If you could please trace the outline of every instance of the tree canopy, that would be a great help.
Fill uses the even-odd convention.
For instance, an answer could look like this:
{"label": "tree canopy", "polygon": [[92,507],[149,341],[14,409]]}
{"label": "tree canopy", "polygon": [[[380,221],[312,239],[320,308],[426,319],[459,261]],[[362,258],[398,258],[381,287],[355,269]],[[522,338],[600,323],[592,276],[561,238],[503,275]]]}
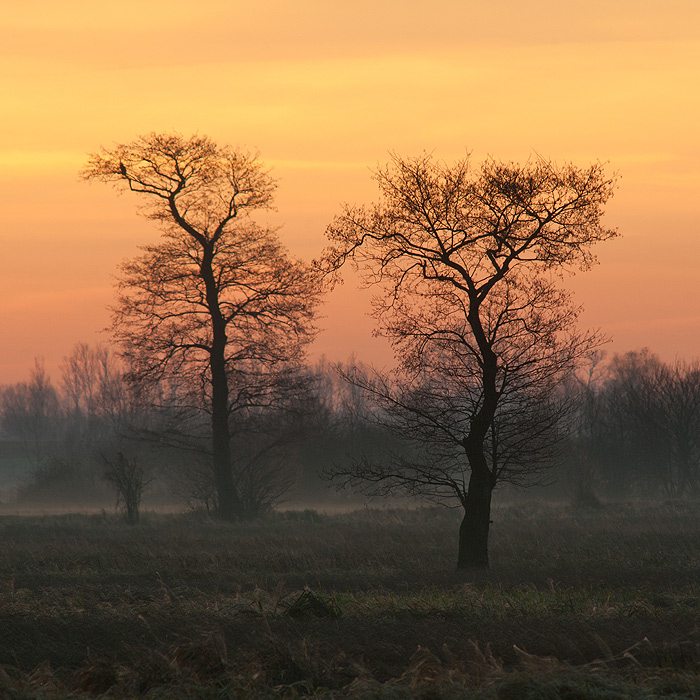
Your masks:
{"label": "tree canopy", "polygon": [[556,393],[560,378],[601,343],[601,336],[576,330],[579,311],[566,291],[557,286],[557,278],[567,270],[589,268],[595,261],[591,245],[617,235],[602,225],[603,209],[615,186],[599,163],[584,169],[537,159],[522,165],[489,160],[474,170],[466,158],[449,167],[427,156],[411,159],[395,158],[375,174],[382,199],[370,207],[347,206],[327,229],[332,243],[324,258],[331,271],[351,260],[376,291],[373,310],[379,334],[389,338],[400,366],[392,378],[385,375],[348,377],[374,395],[391,423],[409,439],[427,447],[416,459],[392,464],[367,461],[341,476],[432,495],[448,493],[457,498],[466,511],[460,538],[459,566],[488,566],[487,544],[492,490],[499,481],[523,482],[545,466],[546,454],[556,443],[563,406]]}
{"label": "tree canopy", "polygon": [[290,257],[274,231],[253,221],[252,213],[271,207],[275,184],[255,154],[216,144],[207,137],[154,133],[91,155],[82,176],[106,182],[139,195],[142,215],[158,222],[163,233],[160,243],[142,246],[142,254],[122,265],[113,312],[112,330],[135,381],[144,383],[168,380],[176,386],[183,405],[202,409],[210,415],[213,462],[221,516],[231,519],[246,511],[237,489],[231,449],[231,414],[272,400],[275,392],[303,358],[304,347],[315,335],[314,317],[322,287],[322,280],[313,267]]}

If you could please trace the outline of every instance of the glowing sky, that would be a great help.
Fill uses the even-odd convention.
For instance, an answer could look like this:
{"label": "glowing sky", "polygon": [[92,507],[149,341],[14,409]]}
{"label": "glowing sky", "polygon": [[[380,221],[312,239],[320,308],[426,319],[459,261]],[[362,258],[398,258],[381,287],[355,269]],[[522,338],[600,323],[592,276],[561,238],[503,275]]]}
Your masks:
{"label": "glowing sky", "polygon": [[[606,221],[624,236],[599,248],[600,267],[570,282],[586,309],[582,323],[601,328],[615,339],[609,350],[618,352],[648,346],[666,359],[700,357],[700,45],[700,4],[695,0],[493,0],[356,0],[350,4],[327,0],[227,0],[122,0],[116,4],[79,0],[0,0],[3,20],[0,35],[0,384],[24,379],[37,356],[43,356],[51,373],[77,341],[97,342],[107,321],[116,264],[156,237],[158,230],[135,214],[137,199],[117,195],[108,186],[80,182],[77,174],[90,151],[152,131],[206,134],[219,141],[258,149],[279,180],[278,211],[264,219],[282,227],[282,236],[293,253],[309,259],[323,248],[325,227],[343,202],[369,202],[376,196],[370,170],[391,151],[410,156],[426,150],[447,161],[471,151],[474,158],[526,159],[534,153],[583,165],[601,159],[622,177]],[[383,363],[389,356],[380,341],[371,339],[367,294],[358,294],[351,281],[332,295],[314,352],[345,360],[351,353]]]}

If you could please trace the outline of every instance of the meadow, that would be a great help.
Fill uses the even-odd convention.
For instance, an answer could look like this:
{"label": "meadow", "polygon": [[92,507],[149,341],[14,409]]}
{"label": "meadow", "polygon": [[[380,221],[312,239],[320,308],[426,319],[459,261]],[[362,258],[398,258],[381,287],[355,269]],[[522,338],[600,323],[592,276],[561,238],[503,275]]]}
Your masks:
{"label": "meadow", "polygon": [[111,513],[20,516],[0,513],[0,696],[3,700],[111,698],[201,699],[299,697],[376,699],[451,698],[535,699],[700,698],[700,503],[670,502],[655,504],[610,504],[591,512],[535,503],[499,507],[492,526],[491,569],[485,573],[455,570],[458,512],[429,508],[411,510],[361,509],[347,514],[325,515],[315,511],[289,511],[258,522],[225,525],[200,514],[144,514],[139,525],[131,528]]}

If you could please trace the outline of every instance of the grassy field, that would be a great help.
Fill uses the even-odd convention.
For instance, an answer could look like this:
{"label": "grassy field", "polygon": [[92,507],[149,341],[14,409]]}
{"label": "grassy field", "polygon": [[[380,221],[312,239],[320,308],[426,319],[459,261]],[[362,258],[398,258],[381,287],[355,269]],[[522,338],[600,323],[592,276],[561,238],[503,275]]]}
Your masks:
{"label": "grassy field", "polygon": [[455,571],[458,513],[440,510],[364,510],[329,517],[313,511],[282,513],[267,521],[240,525],[217,524],[197,515],[145,514],[140,525],[132,529],[111,515],[0,516],[0,698],[11,700],[34,698],[226,698],[314,696],[340,698],[496,698],[507,700],[534,698],[700,698],[700,505],[674,502],[656,505],[619,504],[588,513],[535,504],[505,507],[494,513],[491,572],[473,573]]}

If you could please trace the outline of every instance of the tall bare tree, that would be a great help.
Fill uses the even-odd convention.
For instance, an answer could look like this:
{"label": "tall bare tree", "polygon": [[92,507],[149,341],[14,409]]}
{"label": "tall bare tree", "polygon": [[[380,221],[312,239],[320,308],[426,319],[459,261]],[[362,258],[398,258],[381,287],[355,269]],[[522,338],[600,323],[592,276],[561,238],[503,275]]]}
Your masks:
{"label": "tall bare tree", "polygon": [[175,381],[192,405],[205,408],[210,415],[211,449],[220,517],[236,520],[244,512],[237,489],[231,449],[230,415],[236,408],[264,400],[280,370],[302,360],[304,347],[314,336],[313,320],[322,284],[311,267],[289,257],[273,230],[255,224],[250,213],[271,207],[275,184],[255,155],[218,145],[206,137],[153,133],[92,155],[83,173],[84,179],[98,179],[139,195],[144,215],[160,224],[163,239],[158,244],[142,246],[143,254],[122,264],[111,328],[136,381],[150,383],[168,379]]}
{"label": "tall bare tree", "polygon": [[23,382],[0,388],[0,429],[17,438],[22,442],[25,450],[36,464],[40,464],[50,451],[50,446],[57,436],[57,424],[60,414],[60,397],[45,370],[43,360],[35,359],[29,382]]}
{"label": "tall bare tree", "polygon": [[[566,269],[590,267],[594,261],[590,246],[616,235],[601,225],[603,209],[615,186],[599,164],[583,169],[570,165],[560,167],[541,159],[521,165],[488,161],[474,172],[466,158],[450,167],[425,156],[414,159],[395,158],[375,175],[383,199],[372,207],[348,207],[327,229],[333,245],[327,250],[326,263],[336,271],[349,259],[379,291],[373,303],[378,333],[391,339],[399,364],[398,381],[390,382],[384,377],[359,381],[380,398],[384,408],[410,440],[421,439],[428,448],[420,457],[433,463],[426,468],[404,461],[395,468],[369,468],[355,475],[436,495],[451,493],[465,508],[459,543],[458,567],[487,567],[491,495],[499,480],[515,480],[538,469],[535,461],[526,457],[529,448],[551,446],[556,440],[553,421],[557,414],[556,381],[602,341],[595,333],[579,333],[575,328],[578,311],[566,292],[556,287],[556,276]],[[455,469],[456,447],[461,455],[462,469]]]}

